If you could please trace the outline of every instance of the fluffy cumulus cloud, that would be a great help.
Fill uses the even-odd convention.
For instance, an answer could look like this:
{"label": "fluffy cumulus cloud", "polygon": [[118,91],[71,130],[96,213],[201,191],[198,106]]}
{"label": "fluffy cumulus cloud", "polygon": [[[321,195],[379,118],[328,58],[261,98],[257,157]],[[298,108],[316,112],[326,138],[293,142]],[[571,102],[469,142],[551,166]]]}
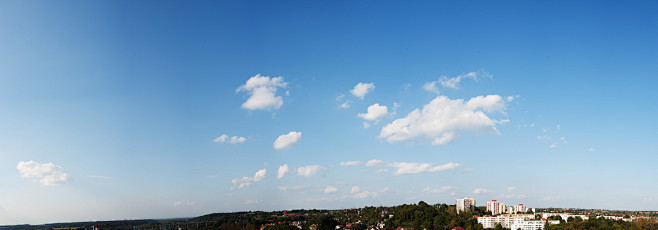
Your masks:
{"label": "fluffy cumulus cloud", "polygon": [[409,113],[406,117],[398,119],[387,125],[382,128],[379,137],[384,138],[390,143],[394,142],[410,140],[419,137],[432,140],[432,144],[439,145],[448,144],[456,139],[458,133],[463,131],[490,132],[499,133],[495,125],[507,122],[509,120],[495,120],[486,115],[485,112],[504,112],[505,106],[503,98],[498,95],[489,95],[474,97],[467,101],[460,99],[452,100],[445,96],[438,96],[429,103],[423,106],[422,110],[416,109]]}
{"label": "fluffy cumulus cloud", "polygon": [[299,167],[297,170],[297,174],[300,176],[306,177],[310,177],[317,173],[317,172],[327,169],[323,167],[318,165],[308,165],[310,166]]}
{"label": "fluffy cumulus cloud", "polygon": [[363,99],[366,94],[367,94],[375,88],[374,83],[359,83],[349,92],[351,93],[355,96],[361,98],[359,99]]}
{"label": "fluffy cumulus cloud", "polygon": [[324,190],[324,194],[325,193],[327,194],[336,192],[339,190],[335,187],[331,186],[327,186]]}
{"label": "fluffy cumulus cloud", "polygon": [[378,104],[373,104],[367,108],[367,113],[360,113],[356,115],[368,121],[376,120],[387,114],[388,114],[388,108],[385,106],[381,106]]}
{"label": "fluffy cumulus cloud", "polygon": [[228,143],[233,144],[242,143],[246,141],[246,138],[237,136],[230,137],[226,134],[224,134],[214,139],[213,142],[218,143]]}
{"label": "fluffy cumulus cloud", "polygon": [[277,138],[273,144],[274,149],[279,149],[290,148],[297,144],[301,138],[302,137],[302,133],[300,132],[296,132],[292,131],[294,132],[290,132],[287,134],[282,135],[278,137]]}
{"label": "fluffy cumulus cloud", "polygon": [[280,179],[284,177],[287,174],[291,173],[292,171],[287,164],[283,164],[285,165],[280,166],[278,170],[278,173],[277,178]]}
{"label": "fluffy cumulus cloud", "polygon": [[340,166],[351,166],[360,165],[363,163],[360,161],[348,161],[346,162],[340,162]]}
{"label": "fluffy cumulus cloud", "polygon": [[397,168],[393,175],[397,175],[414,174],[430,172],[438,172],[452,169],[456,168],[461,165],[457,163],[449,163],[441,165],[435,166],[431,164],[427,163],[423,163],[411,162],[412,163],[404,162],[396,162],[389,165],[393,167]]}
{"label": "fluffy cumulus cloud", "polygon": [[51,163],[41,164],[37,162],[31,161],[26,162],[24,161],[20,161],[17,166],[18,171],[25,177],[31,178],[32,177],[36,178],[40,178],[40,183],[44,185],[56,185],[65,183],[71,180],[70,176],[62,171],[62,167]]}
{"label": "fluffy cumulus cloud", "polygon": [[482,188],[475,188],[473,192],[475,194],[480,194],[487,193],[490,192],[486,189]]}
{"label": "fluffy cumulus cloud", "polygon": [[232,190],[238,188],[236,189],[241,189],[250,185],[255,182],[258,182],[264,179],[266,175],[267,171],[266,169],[261,169],[255,173],[254,177],[246,177],[233,179],[231,182],[238,187],[235,187],[231,188]]}
{"label": "fluffy cumulus cloud", "polygon": [[374,160],[370,160],[366,162],[365,166],[370,167],[376,166],[381,164],[382,162],[381,160],[373,159]]}
{"label": "fluffy cumulus cloud", "polygon": [[242,108],[249,110],[266,110],[279,109],[283,104],[283,98],[280,96],[276,96],[277,89],[286,87],[287,84],[282,77],[277,77],[271,78],[267,76],[262,76],[258,74],[248,79],[245,84],[236,89],[236,93],[243,91],[249,93],[249,98],[242,104]]}

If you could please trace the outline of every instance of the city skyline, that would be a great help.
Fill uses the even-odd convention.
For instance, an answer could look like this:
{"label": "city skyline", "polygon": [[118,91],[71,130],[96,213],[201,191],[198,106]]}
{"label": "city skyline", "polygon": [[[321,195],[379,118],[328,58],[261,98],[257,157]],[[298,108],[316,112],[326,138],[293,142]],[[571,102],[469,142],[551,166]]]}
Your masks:
{"label": "city skyline", "polygon": [[57,2],[7,1],[0,4],[0,180],[0,225],[100,220],[188,217],[211,213],[255,210],[334,209],[424,202],[454,204],[456,199],[468,196],[480,201],[503,200],[509,205],[524,204],[528,207],[589,208],[627,210],[657,210],[658,184],[648,181],[658,173],[656,149],[658,68],[658,15],[652,13],[658,3],[649,1],[630,4],[591,1],[577,2],[403,2],[298,2],[287,4],[263,1],[180,2],[130,1]]}

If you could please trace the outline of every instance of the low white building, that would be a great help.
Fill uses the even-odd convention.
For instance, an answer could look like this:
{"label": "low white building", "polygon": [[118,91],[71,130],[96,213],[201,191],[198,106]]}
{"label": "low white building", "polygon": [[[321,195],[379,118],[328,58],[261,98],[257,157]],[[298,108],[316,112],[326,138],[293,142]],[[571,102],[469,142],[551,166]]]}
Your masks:
{"label": "low white building", "polygon": [[590,216],[586,215],[577,215],[566,213],[541,213],[542,218],[548,219],[549,217],[554,216],[560,216],[564,221],[568,221],[569,217],[575,218],[574,219],[579,217],[580,218],[583,220],[588,220]]}
{"label": "low white building", "polygon": [[515,222],[515,223],[511,225],[511,229],[514,230],[519,230],[517,229],[526,230],[536,230],[543,229],[546,222],[547,221],[539,220],[532,220],[530,221],[523,221]]}
{"label": "low white building", "polygon": [[483,225],[484,228],[495,228],[496,224],[500,223],[503,228],[511,228],[512,224],[516,223],[517,222],[524,221],[524,218],[518,217],[478,217],[477,219],[478,223]]}
{"label": "low white building", "polygon": [[544,220],[527,220],[529,221],[525,221],[515,222],[515,223],[511,225],[511,229],[514,230],[519,230],[517,229],[526,230],[539,230],[544,229],[545,224],[548,222],[550,224],[557,224],[561,223],[557,220],[548,221]]}

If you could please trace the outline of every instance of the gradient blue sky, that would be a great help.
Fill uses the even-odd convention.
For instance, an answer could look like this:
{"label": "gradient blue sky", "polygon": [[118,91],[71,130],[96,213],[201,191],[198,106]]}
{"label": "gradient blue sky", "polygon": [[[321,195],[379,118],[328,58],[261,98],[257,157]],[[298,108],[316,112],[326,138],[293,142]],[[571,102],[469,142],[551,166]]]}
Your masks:
{"label": "gradient blue sky", "polygon": [[[530,207],[570,207],[645,210],[658,210],[658,184],[653,181],[657,175],[658,83],[658,2],[570,1],[527,2],[457,1],[442,2],[322,1],[277,2],[273,1],[1,1],[0,10],[0,224],[198,216],[215,212],[304,208],[329,209],[425,202],[453,204],[461,196],[475,197],[480,205],[493,198],[511,205],[522,203]],[[421,132],[401,141],[389,142],[382,129],[431,103],[436,98],[454,106],[439,106],[417,125],[433,121],[450,126],[442,131]],[[282,105],[249,109],[242,106],[251,96],[249,90],[237,90],[258,73],[271,79],[282,76],[281,87],[264,87],[281,99]],[[294,131],[303,134],[295,145],[282,149],[272,148],[277,137]],[[361,117],[373,103],[387,107],[387,113],[370,122]],[[375,87],[361,98],[349,92],[359,83],[372,83]],[[493,95],[484,107],[465,106],[472,97]],[[246,138],[242,143],[212,141],[224,134]],[[496,123],[478,126],[476,119],[458,114],[479,114]],[[441,85],[440,81],[470,74],[453,88]],[[433,145],[434,135],[455,134],[445,144]],[[430,164],[424,173],[400,166]],[[287,164],[292,172],[277,179],[279,167]],[[315,166],[320,169],[314,174],[299,167]],[[438,93],[423,86],[434,81]],[[379,165],[365,166],[368,160],[381,160]],[[347,161],[361,161],[358,165],[345,166]]]}

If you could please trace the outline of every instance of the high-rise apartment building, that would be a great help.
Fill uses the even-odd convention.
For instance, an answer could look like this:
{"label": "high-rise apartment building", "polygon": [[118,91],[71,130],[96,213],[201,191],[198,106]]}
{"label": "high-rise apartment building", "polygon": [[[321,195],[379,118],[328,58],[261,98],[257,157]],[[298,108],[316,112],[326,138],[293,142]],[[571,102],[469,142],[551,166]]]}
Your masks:
{"label": "high-rise apartment building", "polygon": [[493,200],[491,201],[487,201],[487,212],[491,212],[491,215],[498,215],[499,212],[500,214],[500,210],[497,209],[501,206],[497,205],[499,204],[497,200]]}
{"label": "high-rise apartment building", "polygon": [[486,204],[486,210],[491,212],[493,214],[491,215],[496,215],[500,214],[505,213],[506,209],[506,205],[503,203],[501,203],[496,200],[491,200],[493,201],[487,201]]}
{"label": "high-rise apartment building", "polygon": [[468,210],[469,211],[473,212],[475,208],[476,204],[476,200],[473,198],[467,198],[465,197],[461,199],[456,199],[456,208],[457,214]]}
{"label": "high-rise apartment building", "polygon": [[502,203],[499,203],[499,209],[498,209],[500,214],[505,213],[506,213],[507,209],[505,208],[507,207],[506,204]]}

